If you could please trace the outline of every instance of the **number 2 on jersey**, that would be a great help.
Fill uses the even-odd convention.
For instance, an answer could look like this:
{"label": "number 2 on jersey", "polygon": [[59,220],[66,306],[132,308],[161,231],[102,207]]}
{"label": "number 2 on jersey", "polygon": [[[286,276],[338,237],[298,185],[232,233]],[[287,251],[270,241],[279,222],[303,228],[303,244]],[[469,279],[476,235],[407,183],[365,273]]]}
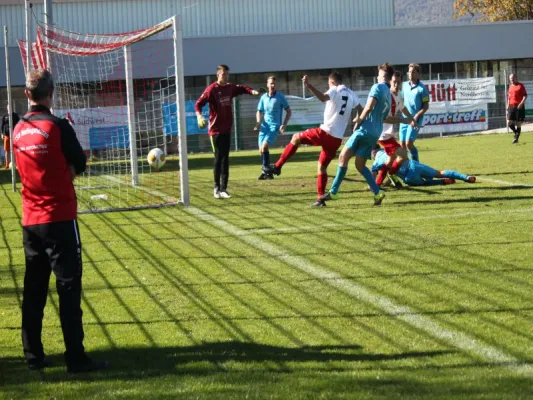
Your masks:
{"label": "number 2 on jersey", "polygon": [[345,113],[345,111],[349,97],[347,96],[342,96],[341,98],[344,102],[339,112],[339,115],[344,115]]}

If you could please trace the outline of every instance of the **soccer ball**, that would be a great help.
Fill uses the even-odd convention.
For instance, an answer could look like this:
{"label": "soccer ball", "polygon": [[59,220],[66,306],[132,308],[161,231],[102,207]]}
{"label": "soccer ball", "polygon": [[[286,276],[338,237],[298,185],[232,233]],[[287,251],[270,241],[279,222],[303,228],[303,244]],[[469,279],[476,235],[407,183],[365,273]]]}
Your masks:
{"label": "soccer ball", "polygon": [[163,167],[166,161],[166,158],[164,153],[161,149],[157,148],[155,148],[149,151],[147,158],[148,164],[153,168],[157,170],[158,170]]}

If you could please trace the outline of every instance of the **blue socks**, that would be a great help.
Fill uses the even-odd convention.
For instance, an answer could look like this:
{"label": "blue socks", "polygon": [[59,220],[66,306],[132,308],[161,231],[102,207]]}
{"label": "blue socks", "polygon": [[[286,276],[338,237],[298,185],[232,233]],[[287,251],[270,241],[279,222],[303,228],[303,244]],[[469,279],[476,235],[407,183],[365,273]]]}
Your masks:
{"label": "blue socks", "polygon": [[344,167],[338,166],[337,170],[336,175],[332,184],[330,191],[333,194],[337,194],[339,190],[341,184],[345,176],[347,171],[347,167]]}
{"label": "blue socks", "polygon": [[374,194],[378,194],[380,190],[380,189],[370,171],[366,165],[361,173],[369,185],[371,189]]}
{"label": "blue socks", "polygon": [[[347,171],[347,167],[338,166],[336,175],[333,181],[330,191],[334,195],[338,193],[341,184],[345,176]],[[369,185],[371,189],[374,194],[378,194],[380,190],[379,186],[377,185],[373,176],[370,170],[365,166],[361,173]]]}
{"label": "blue socks", "polygon": [[413,146],[410,152],[411,159],[418,162],[419,160],[419,156],[418,149],[414,146]]}
{"label": "blue socks", "polygon": [[262,165],[265,166],[269,166],[270,164],[270,156],[269,151],[264,151],[266,152],[261,153]]}
{"label": "blue socks", "polygon": [[450,178],[463,181],[466,181],[468,177],[467,175],[460,173],[456,171],[450,170],[445,170],[443,173],[443,174],[446,178]]}

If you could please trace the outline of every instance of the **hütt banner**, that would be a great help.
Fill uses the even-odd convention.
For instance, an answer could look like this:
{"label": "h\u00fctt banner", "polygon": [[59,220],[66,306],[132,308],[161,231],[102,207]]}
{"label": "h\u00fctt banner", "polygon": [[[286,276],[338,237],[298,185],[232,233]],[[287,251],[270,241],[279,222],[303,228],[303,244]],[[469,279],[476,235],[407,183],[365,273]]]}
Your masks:
{"label": "h\u00fctt banner", "polygon": [[488,78],[454,79],[423,81],[428,90],[430,105],[433,103],[445,103],[451,106],[483,104],[492,103],[496,103],[496,82],[494,76]]}

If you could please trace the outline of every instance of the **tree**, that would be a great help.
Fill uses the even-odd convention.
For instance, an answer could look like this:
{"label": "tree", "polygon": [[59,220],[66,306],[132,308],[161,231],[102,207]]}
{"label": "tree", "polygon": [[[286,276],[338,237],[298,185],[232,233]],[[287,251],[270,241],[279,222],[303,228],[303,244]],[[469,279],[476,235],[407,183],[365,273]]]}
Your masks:
{"label": "tree", "polygon": [[490,22],[501,21],[524,20],[533,19],[533,0],[455,0],[453,5],[454,11],[454,17],[457,18],[468,15],[473,16],[478,16],[477,21],[488,21]]}

